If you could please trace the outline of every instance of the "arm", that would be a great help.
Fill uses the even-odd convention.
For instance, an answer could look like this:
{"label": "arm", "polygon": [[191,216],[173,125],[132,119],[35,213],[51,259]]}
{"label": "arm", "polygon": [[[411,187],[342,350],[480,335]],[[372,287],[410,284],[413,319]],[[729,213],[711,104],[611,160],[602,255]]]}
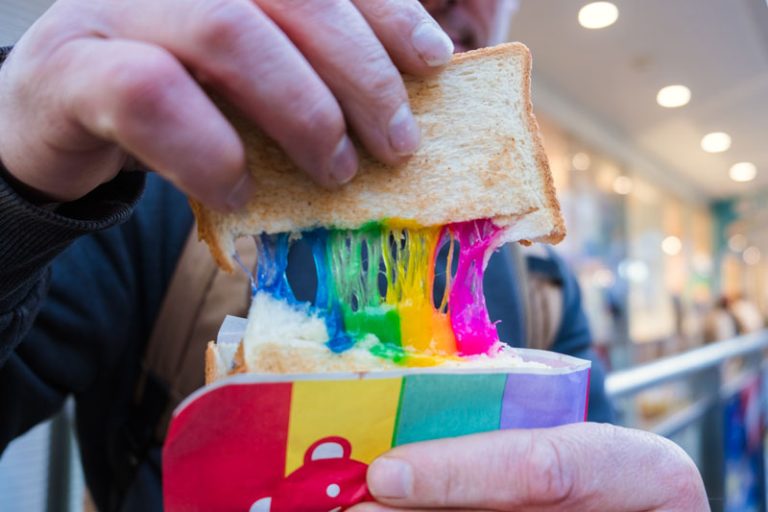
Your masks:
{"label": "arm", "polygon": [[27,336],[47,296],[51,261],[80,236],[110,227],[127,219],[143,187],[143,174],[124,175],[78,201],[53,211],[37,206],[24,197],[0,176],[0,412],[0,452],[10,440],[57,410],[65,398],[65,387],[56,385],[48,380],[54,373],[34,363],[56,352],[37,352],[36,347],[25,347],[22,342]]}
{"label": "arm", "polygon": [[[20,186],[5,168],[0,159],[0,367],[5,363],[30,327],[39,309],[47,288],[48,276],[48,267],[53,258],[78,236],[114,225],[126,219],[141,190],[143,178],[139,175],[121,177],[117,182],[102,187],[78,201],[65,206],[56,211],[52,208],[45,208],[34,203],[34,197],[26,187]],[[0,53],[0,70],[10,52],[10,48],[1,48]]]}
{"label": "arm", "polygon": [[105,507],[111,496],[122,496],[126,475],[131,475],[123,433],[134,403],[136,377],[142,361],[143,343],[147,340],[180,252],[190,232],[192,217],[185,197],[168,183],[153,175],[148,175],[143,196],[127,223],[80,237],[59,254],[51,264],[45,298],[32,326],[0,370],[0,451],[12,440],[56,412],[68,396],[74,396],[82,461],[91,493],[100,507]]}

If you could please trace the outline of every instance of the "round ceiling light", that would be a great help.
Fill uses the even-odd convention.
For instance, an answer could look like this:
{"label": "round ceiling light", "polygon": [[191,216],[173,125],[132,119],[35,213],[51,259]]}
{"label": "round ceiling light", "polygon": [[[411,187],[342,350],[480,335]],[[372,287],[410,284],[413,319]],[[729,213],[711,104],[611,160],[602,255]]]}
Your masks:
{"label": "round ceiling light", "polygon": [[754,246],[750,246],[743,252],[742,257],[744,262],[749,265],[755,265],[760,262],[761,258],[761,252],[758,248]]}
{"label": "round ceiling light", "polygon": [[583,152],[579,152],[574,154],[572,158],[572,167],[576,170],[582,171],[586,170],[590,167],[591,161],[590,157],[587,153]]}
{"label": "round ceiling light", "polygon": [[729,175],[732,180],[736,182],[747,182],[751,181],[756,177],[757,171],[755,164],[748,162],[741,162],[733,165],[729,171]]}
{"label": "round ceiling light", "polygon": [[631,178],[627,176],[621,175],[615,178],[613,182],[613,189],[615,193],[622,195],[627,195],[631,193],[633,189],[633,182]]}
{"label": "round ceiling light", "polygon": [[730,135],[724,132],[713,132],[704,136],[701,141],[701,147],[705,152],[712,153],[718,153],[723,152],[729,149],[731,145],[731,139]]}
{"label": "round ceiling light", "polygon": [[663,239],[661,246],[663,252],[670,256],[674,256],[680,253],[682,249],[682,242],[678,236],[670,235]]}
{"label": "round ceiling light", "polygon": [[578,17],[579,24],[583,27],[589,29],[599,29],[607,27],[615,23],[618,18],[619,14],[618,8],[613,3],[604,1],[599,1],[586,4],[579,10]]}
{"label": "round ceiling light", "polygon": [[688,104],[691,98],[691,92],[689,88],[683,85],[671,85],[663,88],[657,93],[657,102],[660,106],[668,108],[676,108]]}
{"label": "round ceiling light", "polygon": [[744,250],[747,246],[748,241],[745,235],[740,233],[737,233],[730,237],[728,241],[728,245],[731,250],[735,252],[740,252]]}

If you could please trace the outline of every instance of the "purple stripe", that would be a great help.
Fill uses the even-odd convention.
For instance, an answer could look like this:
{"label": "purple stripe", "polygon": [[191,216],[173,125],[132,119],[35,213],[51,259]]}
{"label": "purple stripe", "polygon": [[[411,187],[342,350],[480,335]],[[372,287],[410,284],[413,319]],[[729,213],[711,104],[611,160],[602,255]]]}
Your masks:
{"label": "purple stripe", "polygon": [[512,373],[508,375],[503,397],[500,426],[501,429],[517,428],[540,428],[584,421],[586,411],[589,380],[589,368],[574,372],[557,375],[519,374]]}

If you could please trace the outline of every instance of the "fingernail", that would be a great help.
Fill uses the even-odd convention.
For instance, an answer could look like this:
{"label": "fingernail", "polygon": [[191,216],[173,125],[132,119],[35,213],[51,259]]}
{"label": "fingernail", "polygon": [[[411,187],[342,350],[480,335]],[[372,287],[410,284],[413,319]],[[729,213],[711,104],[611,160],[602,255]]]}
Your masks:
{"label": "fingernail", "polygon": [[252,196],[254,191],[254,183],[249,171],[247,169],[242,177],[228,195],[226,200],[227,206],[233,210],[238,210],[243,208],[248,202]]}
{"label": "fingernail", "polygon": [[370,492],[377,498],[406,498],[412,494],[413,486],[413,471],[411,465],[404,461],[392,458],[382,457],[374,461],[369,467],[367,475],[367,480]]}
{"label": "fingernail", "polygon": [[443,66],[449,62],[454,52],[454,46],[451,40],[436,24],[429,22],[421,22],[413,31],[411,35],[413,47],[420,57],[427,65],[432,67]]}
{"label": "fingernail", "polygon": [[391,119],[389,123],[389,140],[392,150],[399,155],[409,155],[417,150],[420,142],[420,137],[419,128],[408,104],[404,102]]}
{"label": "fingernail", "polygon": [[356,151],[353,144],[348,136],[344,135],[336,147],[330,161],[329,168],[329,175],[337,184],[346,184],[355,176],[358,164]]}

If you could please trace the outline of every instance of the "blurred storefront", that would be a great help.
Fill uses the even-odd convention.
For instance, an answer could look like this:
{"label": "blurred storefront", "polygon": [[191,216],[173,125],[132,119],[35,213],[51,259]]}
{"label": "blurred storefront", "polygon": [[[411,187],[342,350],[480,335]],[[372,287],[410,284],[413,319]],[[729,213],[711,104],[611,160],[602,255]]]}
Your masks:
{"label": "blurred storefront", "polygon": [[723,297],[753,304],[737,331],[752,331],[763,326],[762,316],[768,305],[768,287],[764,285],[768,267],[761,256],[768,246],[765,229],[768,212],[768,191],[743,199],[706,203],[692,202],[626,165],[616,158],[592,147],[545,115],[539,114],[539,120],[569,232],[559,251],[571,264],[579,279],[595,342],[611,368],[620,369],[684,351],[718,338],[710,333],[709,320]]}
{"label": "blurred storefront", "polygon": [[[624,164],[622,160],[585,142],[575,131],[568,130],[546,115],[538,116],[569,232],[559,251],[569,261],[579,280],[596,347],[612,372],[607,385],[622,424],[651,430],[674,440],[690,454],[702,472],[715,510],[736,511],[765,510],[766,419],[768,411],[768,381],[763,352],[768,344],[763,330],[768,304],[768,232],[768,188],[726,200],[699,201],[675,192],[653,176]],[[756,338],[736,338],[746,333],[755,333]]]}

